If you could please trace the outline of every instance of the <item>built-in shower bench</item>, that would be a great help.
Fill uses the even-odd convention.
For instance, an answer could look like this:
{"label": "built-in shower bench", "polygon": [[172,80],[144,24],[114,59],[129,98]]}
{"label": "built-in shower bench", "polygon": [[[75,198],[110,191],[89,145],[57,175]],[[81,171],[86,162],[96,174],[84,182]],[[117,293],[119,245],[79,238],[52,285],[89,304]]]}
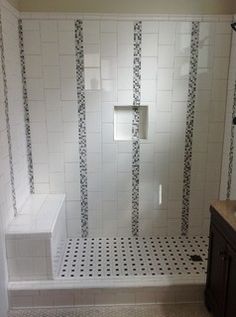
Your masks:
{"label": "built-in shower bench", "polygon": [[10,281],[29,280],[38,280],[53,279],[57,274],[60,263],[61,257],[64,251],[66,236],[65,211],[65,194],[35,194],[30,196],[21,209],[17,216],[11,222],[7,229],[6,236],[6,244],[9,279]]}

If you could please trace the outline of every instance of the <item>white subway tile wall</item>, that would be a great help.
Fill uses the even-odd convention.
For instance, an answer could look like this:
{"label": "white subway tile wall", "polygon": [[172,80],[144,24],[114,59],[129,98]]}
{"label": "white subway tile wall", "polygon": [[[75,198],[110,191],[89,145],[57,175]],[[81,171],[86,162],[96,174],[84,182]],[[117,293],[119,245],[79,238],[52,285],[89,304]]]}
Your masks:
{"label": "white subway tile wall", "polygon": [[[140,236],[180,234],[182,199],[184,144],[190,54],[191,22],[177,21],[143,21],[142,35],[141,88],[141,104],[148,106],[148,128],[147,139],[141,140],[140,181]],[[89,236],[131,236],[131,178],[132,146],[131,141],[114,140],[114,106],[132,105],[133,51],[133,21],[101,20],[83,21],[85,76],[87,150],[89,221]],[[36,193],[53,193],[66,192],[67,229],[70,237],[81,235],[78,136],[78,118],[76,100],[74,26],[71,20],[30,20],[24,19],[23,24],[25,52],[30,108]],[[208,209],[210,201],[218,197],[219,192],[224,126],[224,120],[231,33],[228,22],[200,22],[200,42],[194,129],[189,225],[190,234],[207,234],[209,218]]]}
{"label": "white subway tile wall", "polygon": [[3,37],[5,56],[5,68],[6,72],[8,104],[11,135],[11,140],[13,163],[14,179],[14,183],[16,199],[16,209],[19,211],[29,194],[29,186],[27,162],[25,129],[22,87],[21,70],[19,44],[18,25],[18,19],[14,14],[5,8],[2,8],[2,23]]}
{"label": "white subway tile wall", "polygon": [[[78,160],[77,106],[75,72],[74,24],[69,21],[48,21],[23,21],[23,27],[26,63],[27,75],[27,83],[31,83],[28,87],[31,119],[33,152],[33,159],[35,171],[35,183],[36,193],[67,193],[67,198],[66,208],[67,212],[67,224],[69,232],[80,235],[80,214],[78,201],[80,197],[79,173]],[[37,40],[37,45],[32,41],[32,37]],[[76,207],[78,212],[71,212]],[[36,59],[37,66],[33,64]]]}
{"label": "white subway tile wall", "polygon": [[[14,186],[16,197],[16,208],[20,209],[29,193],[28,177],[27,172],[26,145],[25,141],[24,118],[22,93],[21,74],[18,31],[18,13],[8,4],[3,0],[0,5],[1,13],[1,18],[3,41],[4,53],[5,61],[4,66],[1,62],[0,73],[0,277],[0,315],[4,317],[7,316],[8,305],[7,290],[7,273],[6,260],[5,237],[5,232],[8,225],[14,216],[13,201],[10,174],[9,152],[6,121],[5,106],[5,99],[8,98],[9,117],[11,132],[11,141],[13,160],[14,181]],[[8,91],[4,91],[3,67],[5,67],[7,85]]]}
{"label": "white subway tile wall", "polygon": [[[225,117],[225,129],[224,140],[223,157],[223,161],[221,175],[221,189],[220,193],[221,199],[227,198],[236,199],[236,182],[235,178],[236,174],[235,157],[236,150],[235,143],[235,127],[232,126],[232,119],[235,115],[235,111],[236,101],[235,99],[236,95],[236,63],[235,59],[236,53],[236,33],[234,32],[233,34],[230,61],[228,77],[227,101]],[[215,115],[217,119],[220,114],[221,109],[218,105]],[[218,74],[224,78],[226,74],[218,68]],[[223,68],[223,67],[224,66],[217,66]],[[222,64],[224,61],[222,59]]]}
{"label": "white subway tile wall", "polygon": [[[216,23],[213,25],[205,22],[200,24],[200,38],[199,61],[197,99],[196,103],[193,142],[193,156],[192,167],[191,190],[190,217],[190,231],[193,234],[201,229],[203,233],[208,233],[209,214],[209,206],[211,202],[219,197],[219,190],[221,178],[220,174],[222,161],[223,138],[224,128],[227,81],[224,74],[215,71],[219,66],[227,72],[229,64],[229,51],[231,31],[230,26],[226,27],[227,23]],[[219,53],[219,47],[226,44],[226,48],[223,52]]]}

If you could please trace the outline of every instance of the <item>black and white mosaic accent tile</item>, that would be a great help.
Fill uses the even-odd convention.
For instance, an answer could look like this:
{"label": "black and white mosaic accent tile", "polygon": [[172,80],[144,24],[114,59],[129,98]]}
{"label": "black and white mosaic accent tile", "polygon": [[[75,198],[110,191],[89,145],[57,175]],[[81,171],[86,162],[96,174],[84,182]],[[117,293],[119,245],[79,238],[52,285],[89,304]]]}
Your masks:
{"label": "black and white mosaic accent tile", "polygon": [[197,80],[198,57],[199,53],[199,32],[200,22],[192,22],[191,40],[190,53],[190,68],[189,73],[188,92],[187,111],[186,120],[185,141],[184,164],[183,182],[182,203],[182,211],[181,234],[186,235],[188,234],[189,220],[190,195],[191,177],[192,151],[193,137],[194,119],[196,98]]}
{"label": "black and white mosaic accent tile", "polygon": [[233,120],[236,116],[236,80],[235,82],[234,95],[232,111],[232,118],[230,136],[230,146],[229,155],[228,174],[227,184],[226,197],[228,199],[230,199],[231,190],[232,176],[233,167],[234,151],[234,145],[235,129],[235,125],[233,124]]}
{"label": "black and white mosaic accent tile", "polygon": [[23,32],[22,21],[20,18],[18,22],[19,43],[20,55],[21,66],[22,86],[23,91],[24,113],[25,129],[26,137],[27,154],[28,170],[28,176],[29,180],[30,192],[32,194],[34,194],[34,174],[33,170],[32,149],[31,135],[30,124],[30,116],[29,112],[28,95],[27,90],[26,73],[25,60],[24,51]]}
{"label": "black and white mosaic accent tile", "polygon": [[62,278],[80,278],[119,277],[142,276],[177,275],[194,274],[206,274],[207,260],[208,237],[181,237],[156,237],[144,238],[138,237],[124,238],[120,237],[108,238],[72,238],[67,240],[67,245],[59,275]]}
{"label": "black and white mosaic accent tile", "polygon": [[141,98],[141,54],[142,32],[142,22],[139,21],[134,24],[134,45],[133,68],[133,109],[132,132],[132,235],[137,237],[139,229],[139,187],[140,153],[139,125],[140,118],[139,113],[139,109]]}
{"label": "black and white mosaic accent tile", "polygon": [[87,151],[86,128],[86,117],[85,92],[84,57],[83,30],[83,22],[80,20],[75,20],[75,41],[76,63],[76,71],[77,91],[78,113],[78,125],[79,147],[79,154],[80,174],[81,210],[81,225],[82,237],[88,237],[88,189],[87,166]]}
{"label": "black and white mosaic accent tile", "polygon": [[0,43],[1,63],[3,79],[3,84],[4,92],[3,90],[4,98],[5,113],[8,145],[9,162],[10,172],[11,191],[12,197],[12,202],[14,213],[15,216],[17,213],[16,197],[15,186],[15,182],[13,164],[12,145],[11,132],[10,125],[9,110],[8,95],[7,80],[5,64],[5,55],[4,51],[3,34],[2,25],[1,12],[0,15]]}

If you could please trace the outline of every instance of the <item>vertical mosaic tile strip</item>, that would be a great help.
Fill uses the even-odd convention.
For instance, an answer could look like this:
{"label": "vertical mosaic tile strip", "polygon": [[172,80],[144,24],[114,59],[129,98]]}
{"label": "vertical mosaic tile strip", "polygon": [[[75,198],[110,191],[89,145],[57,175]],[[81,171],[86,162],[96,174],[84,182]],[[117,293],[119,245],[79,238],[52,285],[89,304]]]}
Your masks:
{"label": "vertical mosaic tile strip", "polygon": [[234,154],[233,156],[234,148],[234,142],[235,128],[233,122],[233,120],[236,115],[236,82],[235,80],[234,97],[232,111],[232,118],[230,140],[229,160],[228,171],[227,187],[226,194],[226,198],[229,199],[230,199],[231,190],[232,176],[233,164]]}
{"label": "vertical mosaic tile strip", "polygon": [[34,174],[33,170],[32,149],[31,137],[30,122],[30,117],[29,112],[28,97],[27,90],[26,75],[25,58],[24,53],[23,32],[22,21],[20,18],[18,22],[19,43],[20,55],[21,66],[22,86],[23,92],[24,112],[25,130],[26,136],[27,156],[28,168],[28,172],[30,191],[31,194],[34,194]]}
{"label": "vertical mosaic tile strip", "polygon": [[133,109],[132,132],[132,236],[138,236],[139,228],[139,183],[140,161],[140,150],[139,127],[139,119],[140,121],[139,109],[141,97],[141,53],[142,31],[142,22],[139,21],[134,24],[134,46],[133,69]]}
{"label": "vertical mosaic tile strip", "polygon": [[83,22],[80,20],[75,20],[75,39],[76,61],[76,71],[77,91],[78,113],[78,124],[79,146],[80,175],[81,206],[81,225],[82,237],[88,237],[88,190],[87,167],[87,152],[86,129],[86,119],[85,96],[85,89],[84,66],[84,58],[83,35]]}
{"label": "vertical mosaic tile strip", "polygon": [[5,65],[4,45],[3,40],[3,35],[2,24],[1,13],[0,16],[0,45],[1,61],[2,73],[3,77],[4,99],[5,112],[6,122],[7,135],[8,143],[9,165],[10,169],[10,179],[11,185],[12,201],[14,214],[16,217],[17,213],[16,199],[15,186],[14,174],[13,165],[13,159],[12,152],[11,137],[10,122],[9,113],[8,94],[7,81]]}
{"label": "vertical mosaic tile strip", "polygon": [[198,59],[199,49],[199,32],[200,22],[192,22],[191,40],[190,55],[190,68],[189,72],[188,93],[187,109],[186,120],[185,143],[184,162],[183,185],[182,200],[182,211],[181,234],[186,235],[188,234],[189,220],[190,193],[191,179],[192,150],[193,138],[194,118],[196,98],[197,78]]}

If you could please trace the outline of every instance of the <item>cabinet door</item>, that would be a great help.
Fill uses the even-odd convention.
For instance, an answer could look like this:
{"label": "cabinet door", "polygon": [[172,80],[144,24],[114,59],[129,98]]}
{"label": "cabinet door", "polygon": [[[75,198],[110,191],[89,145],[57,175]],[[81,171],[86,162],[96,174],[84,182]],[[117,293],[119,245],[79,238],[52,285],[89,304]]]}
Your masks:
{"label": "cabinet door", "polygon": [[236,252],[229,247],[228,249],[228,253],[227,278],[227,290],[225,304],[225,317],[231,317],[236,316],[236,267]]}
{"label": "cabinet door", "polygon": [[207,290],[210,296],[211,308],[215,316],[223,316],[224,310],[225,286],[226,257],[226,243],[224,239],[219,232],[214,226],[211,226],[210,237],[209,263],[208,271],[207,286]]}

